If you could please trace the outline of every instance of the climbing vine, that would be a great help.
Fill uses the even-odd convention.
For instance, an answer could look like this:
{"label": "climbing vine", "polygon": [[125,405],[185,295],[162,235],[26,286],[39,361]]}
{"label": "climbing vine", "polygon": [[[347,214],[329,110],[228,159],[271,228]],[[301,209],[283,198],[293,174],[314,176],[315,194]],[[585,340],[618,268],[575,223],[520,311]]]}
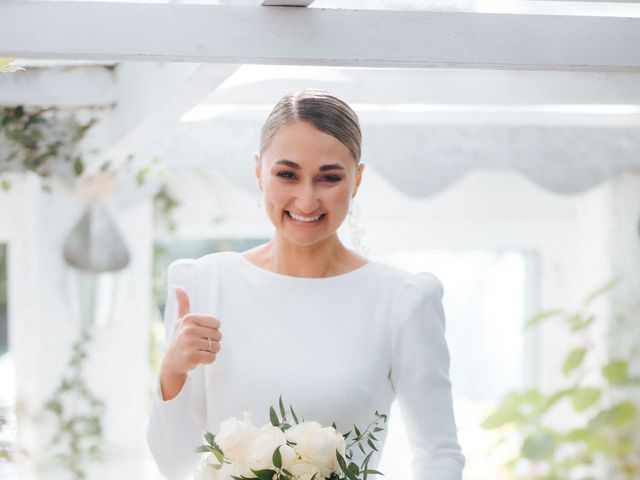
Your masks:
{"label": "climbing vine", "polygon": [[84,363],[88,355],[87,349],[92,338],[88,326],[83,326],[80,337],[72,347],[72,356],[67,366],[61,382],[45,405],[45,409],[55,415],[57,426],[57,431],[51,440],[51,444],[56,452],[55,457],[61,461],[73,475],[73,479],[82,480],[87,477],[83,467],[87,460],[103,460],[101,448],[102,434],[103,429],[101,419],[105,410],[105,404],[91,392],[84,379]]}

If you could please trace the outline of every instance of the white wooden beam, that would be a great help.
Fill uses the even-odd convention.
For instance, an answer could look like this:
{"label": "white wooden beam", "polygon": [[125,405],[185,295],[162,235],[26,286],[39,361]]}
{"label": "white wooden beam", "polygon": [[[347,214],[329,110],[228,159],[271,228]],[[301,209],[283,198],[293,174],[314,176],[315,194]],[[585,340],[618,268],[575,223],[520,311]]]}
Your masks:
{"label": "white wooden beam", "polygon": [[149,143],[156,140],[177,123],[182,115],[199,103],[213,91],[239,67],[238,65],[204,65],[127,63],[118,66],[117,77],[117,105],[105,127],[107,129],[106,142],[107,149],[101,153],[101,160],[113,160],[116,164],[126,159],[127,155],[137,153]]}
{"label": "white wooden beam", "polygon": [[[355,69],[351,68],[244,65],[233,76],[223,89],[216,89],[203,100],[203,104],[233,104],[250,106],[269,102],[274,103],[286,92],[297,90],[309,84],[338,93],[353,103],[459,105],[640,105],[640,72],[557,72],[486,70],[408,69],[399,71],[388,69]],[[0,75],[0,105],[47,105],[69,108],[89,106],[113,106],[116,102],[116,72],[122,73],[127,67],[119,64],[115,69],[94,65],[36,68],[27,66],[26,70],[10,75]],[[193,67],[187,64],[172,64],[177,73],[172,74],[151,62],[139,62],[130,74],[133,82],[144,85],[143,94],[148,97],[150,86],[157,85],[160,77],[165,85],[165,95],[172,94],[167,85],[176,74],[184,75]],[[137,99],[127,103],[140,105],[140,91],[136,91]]]}
{"label": "white wooden beam", "polygon": [[289,6],[302,7],[306,7],[312,4],[315,0],[262,0],[261,5],[264,6]]}
{"label": "white wooden beam", "polygon": [[48,58],[174,61],[183,62],[238,63],[405,68],[444,68],[625,71],[640,69],[640,18],[626,18],[550,15],[519,15],[513,14],[418,12],[276,7],[143,3],[19,1],[0,2],[0,18],[4,19],[0,33],[0,56],[23,58]]}
{"label": "white wooden beam", "polygon": [[213,104],[228,103],[251,105],[261,103],[276,102],[284,93],[297,90],[309,85],[331,91],[354,103],[458,105],[640,105],[640,72],[531,71],[476,70],[424,69],[406,69],[401,71],[389,69],[363,69],[324,67],[306,67],[243,65],[225,87],[216,91],[204,102]]}
{"label": "white wooden beam", "polygon": [[113,106],[116,100],[114,75],[111,69],[103,66],[85,66],[81,67],[49,68],[30,67],[25,70],[9,75],[0,75],[0,105],[55,106],[62,108],[93,107],[102,107]]}

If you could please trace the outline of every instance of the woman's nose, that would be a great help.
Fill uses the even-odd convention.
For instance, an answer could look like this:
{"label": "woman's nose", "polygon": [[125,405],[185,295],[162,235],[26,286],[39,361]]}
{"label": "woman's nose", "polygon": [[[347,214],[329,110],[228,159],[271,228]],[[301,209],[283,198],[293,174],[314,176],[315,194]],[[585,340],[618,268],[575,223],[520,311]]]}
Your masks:
{"label": "woman's nose", "polygon": [[317,210],[318,202],[317,193],[315,188],[311,185],[301,185],[297,195],[297,203],[296,207],[300,210],[301,213],[308,214],[315,212]]}

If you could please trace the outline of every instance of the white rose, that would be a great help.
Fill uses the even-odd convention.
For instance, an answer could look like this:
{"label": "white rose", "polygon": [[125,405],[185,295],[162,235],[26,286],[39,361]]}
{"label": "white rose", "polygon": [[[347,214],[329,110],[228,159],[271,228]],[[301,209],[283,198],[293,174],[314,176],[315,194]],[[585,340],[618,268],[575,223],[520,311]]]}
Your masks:
{"label": "white rose", "polygon": [[241,468],[240,466],[231,464],[224,464],[218,472],[218,476],[216,480],[233,480],[233,476],[251,475],[251,472]]}
{"label": "white rose", "polygon": [[319,480],[319,476],[322,475],[321,470],[316,466],[312,463],[308,462],[299,462],[293,465],[288,470],[294,475],[297,480],[311,480],[314,475],[318,474],[315,480]]}
{"label": "white rose", "polygon": [[213,466],[215,465],[219,465],[216,458],[211,454],[201,460],[199,467],[195,469],[194,474],[194,480],[219,480],[218,473],[218,469]]}
{"label": "white rose", "polygon": [[274,468],[272,460],[273,453],[278,447],[286,444],[285,434],[279,428],[272,425],[264,425],[258,432],[251,445],[248,451],[247,462],[250,468],[257,469]]}
{"label": "white rose", "polygon": [[239,420],[234,417],[231,417],[221,423],[218,433],[215,438],[216,442],[222,450],[226,458],[231,462],[235,464],[243,464],[246,460],[249,448],[257,435],[258,429],[251,421],[249,412],[244,412],[244,420]]}
{"label": "white rose", "polygon": [[283,468],[289,470],[291,466],[295,464],[298,460],[298,456],[295,451],[291,446],[287,445],[283,445],[280,449],[281,454],[283,463]]}
{"label": "white rose", "polygon": [[323,427],[317,422],[313,421],[311,422],[304,422],[293,426],[285,432],[286,439],[297,444],[294,448],[297,454],[301,456],[304,461],[310,462],[319,467],[322,477],[329,477],[332,472],[341,472],[337,462],[336,449],[344,456],[345,448],[344,437],[332,427]]}

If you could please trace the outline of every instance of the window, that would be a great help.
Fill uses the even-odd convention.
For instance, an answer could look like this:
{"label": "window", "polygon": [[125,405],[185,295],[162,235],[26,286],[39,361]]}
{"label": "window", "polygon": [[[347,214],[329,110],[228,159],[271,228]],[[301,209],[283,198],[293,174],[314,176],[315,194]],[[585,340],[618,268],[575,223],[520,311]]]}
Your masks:
{"label": "window", "polygon": [[[492,444],[492,433],[477,426],[507,391],[522,387],[534,380],[531,367],[535,344],[534,339],[524,335],[522,322],[532,313],[537,259],[535,253],[519,250],[443,250],[391,252],[382,256],[379,260],[412,272],[427,271],[435,274],[444,284],[443,302],[446,318],[446,335],[451,355],[450,371],[459,439],[466,457],[465,480],[497,478],[486,449]],[[388,480],[411,479],[409,446],[406,439],[398,404],[394,401],[388,421],[388,435],[379,467]]]}

